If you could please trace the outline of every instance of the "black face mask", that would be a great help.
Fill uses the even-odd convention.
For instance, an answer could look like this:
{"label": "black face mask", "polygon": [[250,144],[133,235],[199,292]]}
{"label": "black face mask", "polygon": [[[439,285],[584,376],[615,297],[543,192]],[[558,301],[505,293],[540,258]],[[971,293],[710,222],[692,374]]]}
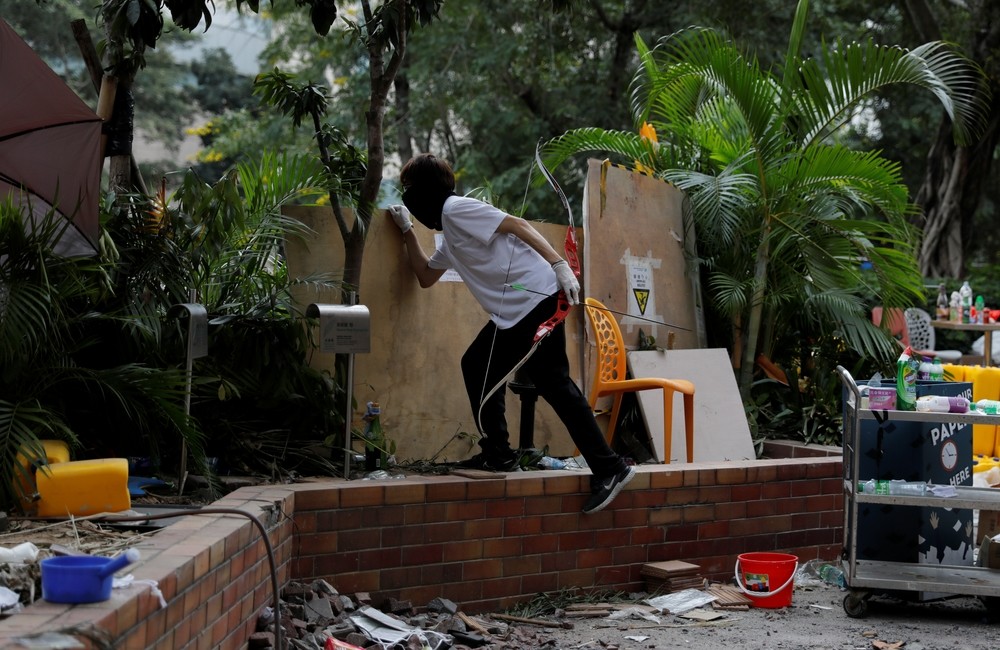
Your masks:
{"label": "black face mask", "polygon": [[454,192],[446,190],[432,191],[421,191],[415,187],[410,187],[403,192],[402,201],[413,217],[428,228],[438,231],[442,231],[442,216],[443,204],[448,197],[454,195]]}

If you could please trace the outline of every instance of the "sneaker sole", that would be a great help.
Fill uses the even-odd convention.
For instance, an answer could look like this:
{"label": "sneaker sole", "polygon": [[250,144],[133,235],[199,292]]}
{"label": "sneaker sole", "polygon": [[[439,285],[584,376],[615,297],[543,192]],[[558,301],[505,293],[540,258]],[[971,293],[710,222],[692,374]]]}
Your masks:
{"label": "sneaker sole", "polygon": [[600,503],[592,509],[582,511],[586,514],[596,513],[602,510],[610,504],[621,491],[636,475],[636,471],[634,467],[629,466],[627,476],[617,483],[612,489],[608,496]]}

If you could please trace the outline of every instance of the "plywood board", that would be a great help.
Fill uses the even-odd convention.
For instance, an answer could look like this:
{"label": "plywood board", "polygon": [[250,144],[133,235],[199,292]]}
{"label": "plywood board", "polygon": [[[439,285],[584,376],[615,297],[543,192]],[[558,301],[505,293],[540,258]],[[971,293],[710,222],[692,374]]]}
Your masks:
{"label": "plywood board", "polygon": [[[726,350],[721,348],[696,350],[671,350],[633,351],[628,353],[629,368],[634,377],[658,377],[690,380],[695,384],[694,417],[694,461],[719,461],[752,459],[756,457],[749,428],[733,370]],[[663,460],[663,409],[661,392],[652,390],[638,392],[640,408],[658,459]],[[679,395],[674,402],[672,426],[671,463],[685,462],[687,457],[683,409]]]}
{"label": "plywood board", "polygon": [[706,346],[700,305],[694,232],[683,216],[684,194],[674,186],[655,178],[592,159],[589,163],[584,204],[584,257],[587,261],[584,288],[586,294],[600,301],[607,307],[620,313],[616,315],[627,347],[633,349],[637,346],[639,329],[654,337],[660,346],[667,346],[668,334],[673,336],[672,348],[692,349]]}
{"label": "plywood board", "polygon": [[[371,318],[372,352],[356,355],[353,394],[359,409],[353,414],[359,426],[366,401],[379,400],[386,436],[396,441],[399,460],[457,461],[479,451],[472,438],[477,432],[461,373],[460,359],[468,345],[489,318],[460,281],[441,281],[429,289],[421,289],[407,264],[401,234],[388,216],[381,214],[373,221],[366,245],[358,302],[368,307]],[[329,207],[287,207],[286,213],[312,227],[317,234],[306,242],[287,242],[290,272],[298,278],[313,272],[343,272],[344,245]],[[538,448],[549,444],[552,455],[570,455],[575,448],[564,427],[543,399],[537,400],[534,442]],[[574,309],[567,321],[567,347],[572,375],[580,385],[579,361],[582,355],[582,312]],[[339,303],[339,292],[322,293],[303,285],[293,294],[301,306],[316,302]],[[518,446],[520,400],[508,390],[507,411],[512,445]],[[535,226],[558,250],[562,250],[566,227],[539,223]],[[433,252],[433,233],[418,225],[414,226],[426,253]],[[333,355],[315,352],[313,366],[332,370]]]}

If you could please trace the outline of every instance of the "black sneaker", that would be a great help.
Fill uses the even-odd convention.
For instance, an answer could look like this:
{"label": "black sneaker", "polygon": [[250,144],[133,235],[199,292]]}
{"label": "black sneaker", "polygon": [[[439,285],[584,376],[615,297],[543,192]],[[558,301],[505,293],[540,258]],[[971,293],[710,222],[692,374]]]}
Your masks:
{"label": "black sneaker", "polygon": [[512,452],[509,456],[505,455],[500,456],[492,455],[487,456],[485,453],[480,453],[468,459],[457,463],[458,467],[466,469],[477,469],[498,472],[506,472],[514,470],[518,465],[519,457]]}
{"label": "black sneaker", "polygon": [[588,514],[597,512],[603,509],[612,502],[618,494],[634,477],[636,472],[634,467],[626,466],[626,468],[619,473],[603,480],[592,489],[592,494],[583,507],[583,512]]}

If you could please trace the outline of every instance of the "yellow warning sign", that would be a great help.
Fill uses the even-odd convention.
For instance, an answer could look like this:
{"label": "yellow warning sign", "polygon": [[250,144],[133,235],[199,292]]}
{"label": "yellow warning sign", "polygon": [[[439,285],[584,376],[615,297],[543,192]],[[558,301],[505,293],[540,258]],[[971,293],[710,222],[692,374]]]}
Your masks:
{"label": "yellow warning sign", "polygon": [[650,290],[633,288],[633,292],[641,315],[645,315],[646,308],[650,294]]}

